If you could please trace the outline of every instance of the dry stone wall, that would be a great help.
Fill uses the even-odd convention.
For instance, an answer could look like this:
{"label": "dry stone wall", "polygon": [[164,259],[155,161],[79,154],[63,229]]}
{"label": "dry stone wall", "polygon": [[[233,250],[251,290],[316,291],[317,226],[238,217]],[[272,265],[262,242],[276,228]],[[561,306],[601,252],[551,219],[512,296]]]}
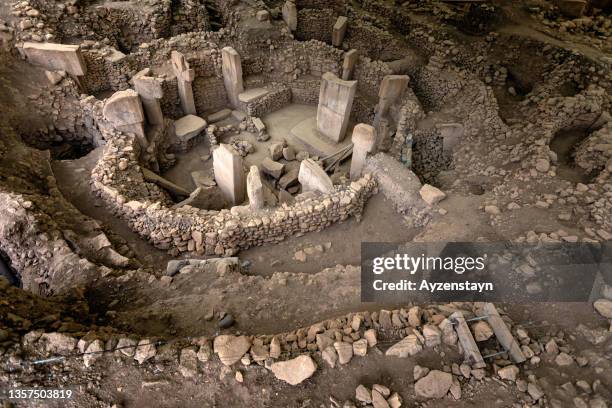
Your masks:
{"label": "dry stone wall", "polygon": [[323,8],[321,9],[302,9],[298,11],[298,22],[297,29],[295,33],[296,38],[302,41],[313,40],[317,40],[331,45],[332,37],[332,30],[338,16],[333,9],[327,8]]}
{"label": "dry stone wall", "polygon": [[290,236],[320,230],[332,224],[346,219],[351,216],[360,217],[366,200],[375,192],[376,182],[369,174],[347,186],[336,186],[332,193],[323,195],[303,195],[292,205],[284,205],[258,213],[238,215],[239,211],[204,211],[187,206],[172,210],[166,195],[156,186],[145,182],[137,160],[137,144],[132,136],[116,135],[109,139],[102,156],[92,173],[92,188],[117,214],[127,221],[133,230],[159,248],[168,250],[175,255],[187,252],[212,255],[230,256],[242,249],[281,241]]}

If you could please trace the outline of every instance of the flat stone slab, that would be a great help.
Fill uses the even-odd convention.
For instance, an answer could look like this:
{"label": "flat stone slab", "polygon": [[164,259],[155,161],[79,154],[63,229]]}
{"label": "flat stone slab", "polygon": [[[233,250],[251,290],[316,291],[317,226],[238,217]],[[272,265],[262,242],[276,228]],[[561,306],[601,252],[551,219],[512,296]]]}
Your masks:
{"label": "flat stone slab", "polygon": [[174,123],[175,129],[175,133],[178,138],[184,141],[190,140],[200,134],[207,126],[207,122],[203,119],[197,116],[193,115],[188,115],[179,119]]}
{"label": "flat stone slab", "polygon": [[268,90],[264,88],[255,88],[244,91],[238,95],[240,102],[247,103],[253,102],[254,101],[268,94]]}
{"label": "flat stone slab", "polygon": [[86,74],[86,65],[82,56],[79,45],[72,45],[52,43],[47,43],[25,42],[23,45],[23,50],[26,55],[29,62],[34,64],[39,65],[51,70],[65,71],[76,76],[82,76]]}
{"label": "flat stone slab", "polygon": [[325,157],[334,153],[335,153],[351,144],[351,140],[347,139],[339,143],[337,143],[319,133],[317,129],[317,121],[315,116],[304,120],[296,125],[291,131],[289,135],[293,142],[314,156]]}
{"label": "flat stone slab", "polygon": [[215,123],[225,119],[232,115],[232,110],[225,108],[208,116],[207,119],[209,123]]}

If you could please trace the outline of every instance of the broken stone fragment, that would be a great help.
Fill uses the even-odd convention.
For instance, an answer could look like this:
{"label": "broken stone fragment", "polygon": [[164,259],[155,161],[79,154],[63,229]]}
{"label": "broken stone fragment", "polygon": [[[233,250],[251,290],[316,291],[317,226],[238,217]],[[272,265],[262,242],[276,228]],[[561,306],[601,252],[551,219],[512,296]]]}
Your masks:
{"label": "broken stone fragment", "polygon": [[104,349],[104,345],[101,340],[93,340],[89,345],[85,351],[86,354],[83,357],[85,367],[90,367],[98,360],[103,356]]}
{"label": "broken stone fragment", "polygon": [[222,363],[227,366],[230,366],[237,362],[248,352],[252,342],[245,336],[221,335],[215,338],[213,344],[213,350],[219,357]]}
{"label": "broken stone fragment", "polygon": [[334,368],[337,361],[338,360],[338,356],[336,351],[332,344],[323,350],[322,355],[322,359],[332,368]]}
{"label": "broken stone fragment", "polygon": [[194,348],[186,348],[181,351],[179,359],[179,370],[182,375],[187,378],[192,378],[198,375],[198,361],[197,354]]}
{"label": "broken stone fragment", "polygon": [[372,395],[370,390],[363,385],[360,384],[356,389],[355,393],[355,397],[357,401],[362,402],[366,404],[368,404],[372,402]]}
{"label": "broken stone fragment", "polygon": [[144,339],[139,341],[134,355],[134,359],[140,364],[142,364],[155,356],[157,351],[153,340],[148,339]]}
{"label": "broken stone fragment", "polygon": [[302,355],[291,360],[273,363],[271,366],[271,371],[273,372],[277,379],[283,380],[291,385],[296,385],[311,377],[315,372],[317,368],[316,364],[310,356],[306,355]]}
{"label": "broken stone fragment", "polygon": [[497,373],[502,380],[506,380],[514,382],[516,379],[519,372],[519,368],[517,366],[513,365],[509,365],[498,370]]}
{"label": "broken stone fragment", "polygon": [[386,351],[385,356],[394,356],[402,358],[406,358],[414,355],[418,353],[422,350],[422,346],[417,338],[414,334],[412,334],[407,336],[402,340],[394,345]]}
{"label": "broken stone fragment", "polygon": [[323,193],[329,193],[333,191],[333,184],[331,179],[321,167],[312,159],[306,159],[301,162],[298,177],[299,182],[302,186],[304,191],[317,191]]}
{"label": "broken stone fragment", "polygon": [[438,399],[443,398],[447,394],[451,387],[453,380],[452,374],[437,370],[432,370],[429,374],[417,381],[415,385],[415,392],[418,397],[428,399]]}
{"label": "broken stone fragment", "polygon": [[353,348],[352,344],[345,342],[335,342],[334,347],[338,354],[338,359],[340,364],[345,364],[349,363],[353,356]]}
{"label": "broken stone fragment", "polygon": [[434,205],[443,200],[446,196],[446,194],[437,188],[428,184],[424,184],[421,188],[419,192],[422,198],[426,203],[430,205]]}
{"label": "broken stone fragment", "polygon": [[282,175],[285,167],[284,165],[278,162],[274,161],[267,157],[261,162],[261,168],[264,173],[270,176],[275,179],[279,179]]}
{"label": "broken stone fragment", "polygon": [[612,319],[612,301],[607,299],[600,299],[596,301],[595,301],[593,305],[597,312],[603,316],[609,319]]}
{"label": "broken stone fragment", "polygon": [[390,408],[385,398],[381,393],[374,389],[372,391],[372,404],[374,408]]}
{"label": "broken stone fragment", "polygon": [[43,344],[43,348],[47,353],[62,354],[66,354],[71,351],[75,348],[77,344],[77,340],[72,337],[62,333],[46,333],[42,334],[38,342]]}

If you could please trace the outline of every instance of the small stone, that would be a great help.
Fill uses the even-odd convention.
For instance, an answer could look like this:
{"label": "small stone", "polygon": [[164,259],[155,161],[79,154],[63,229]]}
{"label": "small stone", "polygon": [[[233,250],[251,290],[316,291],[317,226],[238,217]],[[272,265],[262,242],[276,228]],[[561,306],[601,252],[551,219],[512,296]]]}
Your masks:
{"label": "small stone", "polygon": [[389,405],[384,397],[376,390],[372,390],[372,404],[374,408],[389,408]]}
{"label": "small stone", "polygon": [[494,205],[488,205],[484,207],[485,214],[486,213],[492,215],[496,215],[500,214],[500,211],[498,207]]}
{"label": "small stone", "polygon": [[352,346],[353,346],[353,354],[357,356],[366,356],[368,347],[368,343],[366,339],[361,339],[359,340],[354,342]]}
{"label": "small stone", "polygon": [[421,188],[419,192],[423,200],[429,205],[434,205],[446,198],[446,194],[439,189],[435,187],[428,184],[424,184]]}
{"label": "small stone", "polygon": [[519,372],[519,368],[514,365],[510,365],[499,369],[497,373],[502,380],[506,380],[514,382],[516,379]]}
{"label": "small stone", "polygon": [[372,395],[370,391],[365,386],[360,384],[356,389],[356,393],[355,397],[357,401],[362,402],[366,404],[368,404],[372,402]]}
{"label": "small stone", "polygon": [[569,354],[565,353],[560,353],[555,359],[556,364],[560,366],[568,366],[573,364],[574,363],[574,359]]}
{"label": "small stone", "polygon": [[428,368],[419,366],[420,365],[415,365],[413,369],[413,373],[414,379],[415,382],[422,378],[428,374],[430,370]]}
{"label": "small stone", "polygon": [[396,392],[395,392],[387,399],[388,405],[389,403],[390,408],[400,408],[402,404],[402,400],[400,395]]}
{"label": "small stone", "polygon": [[544,393],[539,386],[535,384],[530,382],[528,385],[527,390],[529,394],[535,402],[544,396]]}
{"label": "small stone", "polygon": [[609,319],[612,319],[612,301],[607,299],[600,299],[596,301],[595,301],[593,305],[597,312],[603,316]]}
{"label": "small stone", "polygon": [[338,359],[338,355],[334,347],[333,346],[329,346],[323,350],[322,355],[323,360],[332,368],[334,368],[336,363]]}
{"label": "small stone", "polygon": [[153,341],[149,339],[144,339],[139,341],[135,352],[134,359],[140,364],[142,364],[155,356],[157,351],[155,345]]}
{"label": "small stone", "polygon": [[477,342],[481,342],[485,341],[489,339],[494,335],[493,331],[487,322],[482,320],[477,322],[471,327],[474,334],[474,337]]}
{"label": "small stone", "polygon": [[353,355],[353,348],[350,343],[342,342],[335,342],[334,347],[338,354],[339,364],[347,364],[352,359]]}
{"label": "small stone", "polygon": [[376,346],[377,342],[377,335],[375,330],[373,329],[369,329],[364,332],[364,337],[367,341],[369,346],[372,347]]}

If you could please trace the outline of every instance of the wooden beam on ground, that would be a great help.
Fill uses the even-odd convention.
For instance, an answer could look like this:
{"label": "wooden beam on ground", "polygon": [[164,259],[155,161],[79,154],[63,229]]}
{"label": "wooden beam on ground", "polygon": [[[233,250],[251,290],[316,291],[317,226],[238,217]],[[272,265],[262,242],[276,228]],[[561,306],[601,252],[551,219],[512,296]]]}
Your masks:
{"label": "wooden beam on ground", "polygon": [[469,327],[462,312],[454,312],[448,319],[453,323],[463,350],[466,362],[472,366],[472,368],[485,368],[486,364],[479,350]]}
{"label": "wooden beam on ground", "polygon": [[483,313],[488,316],[487,321],[494,332],[499,342],[510,355],[515,363],[523,363],[526,359],[518,343],[499,314],[493,303],[486,303],[483,307]]}

